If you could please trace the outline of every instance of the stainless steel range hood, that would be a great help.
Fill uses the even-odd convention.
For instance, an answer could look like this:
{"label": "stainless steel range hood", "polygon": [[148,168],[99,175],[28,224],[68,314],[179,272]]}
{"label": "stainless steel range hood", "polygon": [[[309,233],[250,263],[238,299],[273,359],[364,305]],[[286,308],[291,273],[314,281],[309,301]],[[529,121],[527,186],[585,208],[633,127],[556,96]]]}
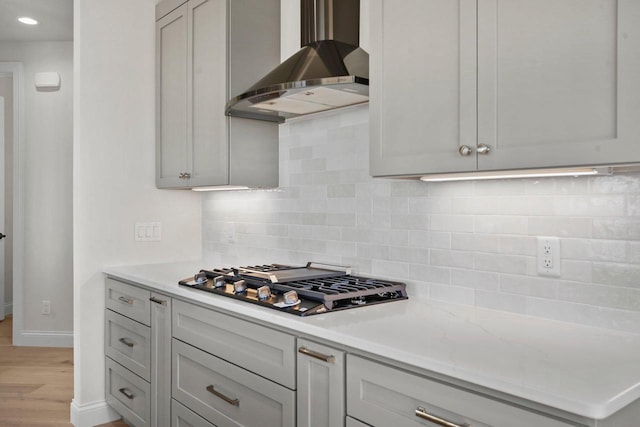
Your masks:
{"label": "stainless steel range hood", "polygon": [[359,47],[359,24],[360,4],[359,0],[301,0],[301,33],[302,49],[288,59],[250,88],[227,103],[226,114],[230,116],[277,122],[281,123],[289,118],[368,102],[369,92],[368,53]]}

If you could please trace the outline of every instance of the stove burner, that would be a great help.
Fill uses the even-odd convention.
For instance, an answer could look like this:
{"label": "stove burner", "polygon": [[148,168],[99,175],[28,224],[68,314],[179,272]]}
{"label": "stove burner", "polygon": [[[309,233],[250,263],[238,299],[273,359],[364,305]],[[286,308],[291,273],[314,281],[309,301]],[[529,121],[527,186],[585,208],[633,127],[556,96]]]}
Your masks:
{"label": "stove burner", "polygon": [[351,270],[328,265],[308,263],[305,267],[295,267],[277,264],[232,268],[223,268],[208,270],[202,270],[191,279],[180,280],[179,284],[237,299],[303,316],[392,301],[407,299],[405,283],[349,275]]}

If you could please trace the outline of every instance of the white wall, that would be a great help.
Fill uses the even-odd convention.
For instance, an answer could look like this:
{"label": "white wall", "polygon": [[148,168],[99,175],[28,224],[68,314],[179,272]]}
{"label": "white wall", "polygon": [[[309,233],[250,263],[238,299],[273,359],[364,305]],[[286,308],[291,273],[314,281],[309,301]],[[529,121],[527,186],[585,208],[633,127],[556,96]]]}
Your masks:
{"label": "white wall", "polygon": [[[634,332],[640,331],[640,174],[607,177],[513,180],[488,182],[438,183],[370,178],[368,171],[368,107],[364,106],[349,111],[293,121],[280,127],[280,192],[258,191],[208,194],[203,205],[204,256],[210,265],[243,265],[272,262],[302,264],[309,260],[353,266],[357,273],[406,281],[411,298],[428,298]],[[536,237],[541,234],[561,237],[561,278],[538,277],[535,266]]]}
{"label": "white wall", "polygon": [[[155,186],[155,81],[155,53],[154,0],[76,0],[74,6],[74,54],[75,62],[73,199],[74,203],[74,288],[75,380],[72,420],[76,426],[92,426],[107,420],[99,419],[108,415],[104,403],[104,367],[103,344],[104,280],[102,269],[107,265],[147,263],[199,259],[201,254],[201,195],[187,191],[157,190]],[[134,242],[134,223],[160,220],[162,224],[162,242]]]}
{"label": "white wall", "polygon": [[[0,61],[22,61],[24,68],[24,116],[25,128],[23,154],[24,250],[23,297],[23,306],[13,311],[22,310],[22,332],[36,335],[55,333],[65,335],[71,343],[72,319],[72,106],[73,83],[71,42],[0,42]],[[34,85],[34,73],[43,71],[56,71],[60,73],[62,85],[60,90],[55,92],[37,92]],[[41,300],[51,300],[51,314],[47,316],[41,314]],[[17,342],[21,342],[21,337],[14,337]]]}

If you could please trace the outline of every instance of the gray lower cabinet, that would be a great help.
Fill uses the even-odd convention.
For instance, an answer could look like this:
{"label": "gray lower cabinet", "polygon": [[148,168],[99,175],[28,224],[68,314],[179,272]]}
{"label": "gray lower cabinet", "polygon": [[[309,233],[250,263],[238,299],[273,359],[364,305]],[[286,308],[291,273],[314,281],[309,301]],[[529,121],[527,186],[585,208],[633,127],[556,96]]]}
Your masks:
{"label": "gray lower cabinet", "polygon": [[121,365],[107,357],[105,358],[106,380],[106,400],[109,406],[115,409],[125,419],[132,425],[136,427],[145,427],[150,426],[150,388],[149,383],[132,373]]}
{"label": "gray lower cabinet", "polygon": [[129,424],[136,427],[165,427],[170,425],[171,419],[171,299],[167,297],[130,284],[107,278],[106,283],[105,337],[105,357],[106,395],[107,403],[126,419]]}
{"label": "gray lower cabinet", "polygon": [[347,410],[349,415],[372,426],[413,427],[423,425],[432,425],[490,427],[569,427],[575,425],[542,415],[424,377],[359,357],[347,355]]}
{"label": "gray lower cabinet", "polygon": [[173,336],[207,352],[291,389],[295,389],[295,337],[291,335],[214,311],[181,301],[175,300],[173,310]]}
{"label": "gray lower cabinet", "polygon": [[216,427],[204,419],[175,400],[171,400],[171,412],[172,416],[171,427]]}
{"label": "gray lower cabinet", "polygon": [[156,427],[170,426],[171,414],[171,319],[172,300],[165,295],[152,293],[150,298],[151,304],[151,350],[150,354],[151,364],[151,426]]}
{"label": "gray lower cabinet", "polygon": [[295,392],[275,383],[178,340],[173,339],[172,397],[218,427],[235,426],[258,427],[295,427]]}
{"label": "gray lower cabinet", "polygon": [[345,387],[344,373],[345,363],[345,352],[325,345],[303,339],[298,339],[297,344],[297,427],[334,427],[343,426],[346,412],[344,391]]}
{"label": "gray lower cabinet", "polygon": [[346,427],[369,427],[368,425],[361,422],[351,417],[346,416]]}

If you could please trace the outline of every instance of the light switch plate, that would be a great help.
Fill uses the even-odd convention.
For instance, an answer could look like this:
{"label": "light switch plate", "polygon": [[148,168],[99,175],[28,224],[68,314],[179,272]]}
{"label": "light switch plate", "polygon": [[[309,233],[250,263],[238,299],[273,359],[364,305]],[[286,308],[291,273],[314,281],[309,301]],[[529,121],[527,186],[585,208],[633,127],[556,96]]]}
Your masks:
{"label": "light switch plate", "polygon": [[139,222],[135,224],[134,237],[136,241],[161,241],[161,222]]}

